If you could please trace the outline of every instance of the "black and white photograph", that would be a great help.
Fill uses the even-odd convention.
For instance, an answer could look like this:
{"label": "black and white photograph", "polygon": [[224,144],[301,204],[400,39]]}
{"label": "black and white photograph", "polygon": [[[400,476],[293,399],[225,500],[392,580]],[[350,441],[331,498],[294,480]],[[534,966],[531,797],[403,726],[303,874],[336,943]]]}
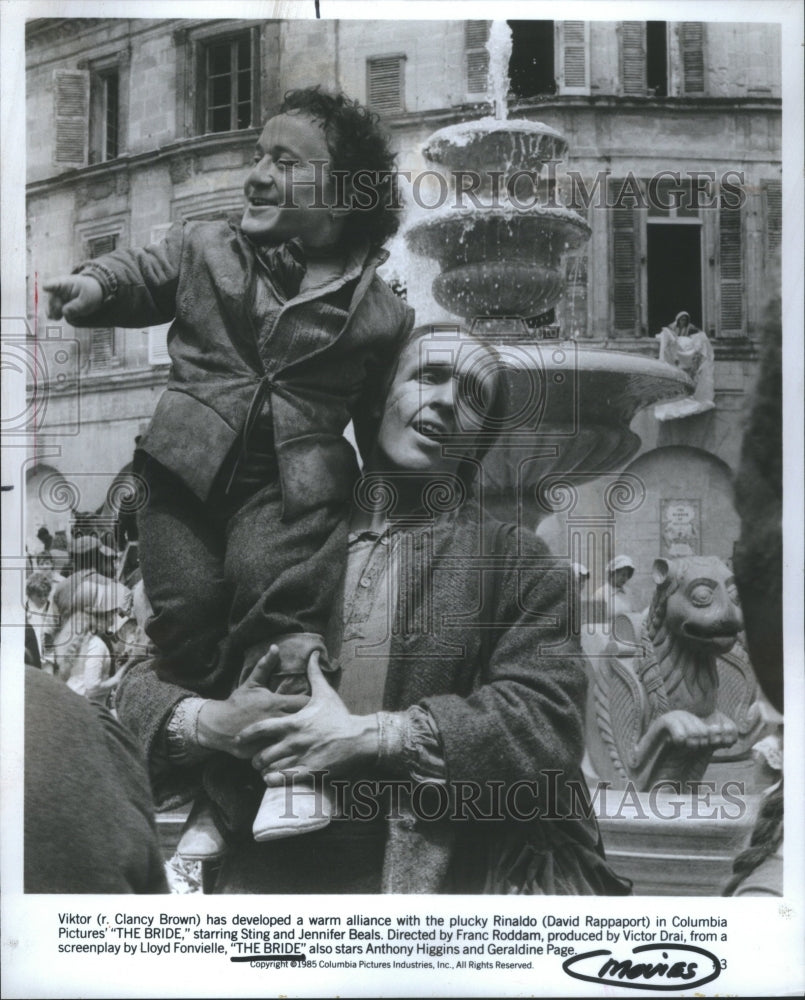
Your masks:
{"label": "black and white photograph", "polygon": [[196,3],[4,0],[2,50],[2,859],[4,997],[441,996],[801,995],[805,965],[803,887],[803,10],[786,2],[394,2]]}

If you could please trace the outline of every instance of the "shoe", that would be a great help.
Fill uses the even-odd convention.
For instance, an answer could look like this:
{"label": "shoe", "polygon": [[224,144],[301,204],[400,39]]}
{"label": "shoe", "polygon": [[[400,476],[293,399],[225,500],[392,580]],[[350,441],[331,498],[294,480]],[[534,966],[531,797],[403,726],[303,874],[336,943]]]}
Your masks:
{"label": "shoe", "polygon": [[253,834],[255,841],[261,842],[295,836],[321,829],[328,825],[334,812],[334,802],[329,792],[302,784],[295,784],[289,792],[286,786],[267,788],[253,825]]}
{"label": "shoe", "polygon": [[184,860],[199,861],[211,861],[223,857],[227,851],[226,841],[215,823],[210,802],[203,796],[196,800],[183,829],[176,851]]}

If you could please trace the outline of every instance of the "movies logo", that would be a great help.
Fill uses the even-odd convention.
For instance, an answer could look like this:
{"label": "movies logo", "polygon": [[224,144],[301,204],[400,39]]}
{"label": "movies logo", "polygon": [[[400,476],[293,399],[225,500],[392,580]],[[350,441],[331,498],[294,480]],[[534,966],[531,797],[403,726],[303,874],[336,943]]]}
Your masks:
{"label": "movies logo", "polygon": [[631,957],[615,958],[610,950],[598,950],[574,956],[563,962],[562,968],[569,976],[584,981],[652,991],[690,990],[712,981],[719,976],[726,963],[704,949],[690,945],[659,943],[638,946],[632,949]]}

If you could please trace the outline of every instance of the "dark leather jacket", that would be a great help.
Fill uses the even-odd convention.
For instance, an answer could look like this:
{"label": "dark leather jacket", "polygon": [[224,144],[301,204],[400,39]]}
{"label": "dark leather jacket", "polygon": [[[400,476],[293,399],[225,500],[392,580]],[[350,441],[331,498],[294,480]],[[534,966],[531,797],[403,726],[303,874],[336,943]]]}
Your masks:
{"label": "dark leather jacket", "polygon": [[[204,501],[221,466],[243,430],[254,401],[269,405],[286,517],[324,502],[348,500],[357,469],[353,451],[341,433],[350,419],[367,419],[366,393],[384,381],[381,376],[397,354],[401,342],[413,324],[413,313],[374,272],[386,254],[354,253],[342,277],[322,287],[303,292],[283,306],[278,317],[261,317],[256,307],[256,252],[234,221],[175,223],[161,243],[138,249],[119,250],[83,265],[81,270],[100,279],[107,299],[92,318],[92,324],[137,327],[173,321],[168,340],[172,365],[167,389],[160,399],[141,448],[180,477]],[[273,345],[283,345],[283,362],[275,369],[260,358],[270,334]]]}

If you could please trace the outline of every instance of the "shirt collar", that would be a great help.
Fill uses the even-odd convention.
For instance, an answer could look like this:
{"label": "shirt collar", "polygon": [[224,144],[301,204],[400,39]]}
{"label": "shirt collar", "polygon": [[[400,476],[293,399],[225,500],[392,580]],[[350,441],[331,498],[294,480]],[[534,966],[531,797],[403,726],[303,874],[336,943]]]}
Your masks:
{"label": "shirt collar", "polygon": [[[317,297],[321,294],[335,289],[358,277],[369,267],[376,268],[382,265],[389,257],[389,253],[384,248],[372,247],[364,240],[352,246],[347,255],[342,273],[327,284],[314,288],[302,293],[301,297]],[[240,217],[232,214],[227,221],[229,225],[252,249],[255,245],[243,231],[240,225]]]}

